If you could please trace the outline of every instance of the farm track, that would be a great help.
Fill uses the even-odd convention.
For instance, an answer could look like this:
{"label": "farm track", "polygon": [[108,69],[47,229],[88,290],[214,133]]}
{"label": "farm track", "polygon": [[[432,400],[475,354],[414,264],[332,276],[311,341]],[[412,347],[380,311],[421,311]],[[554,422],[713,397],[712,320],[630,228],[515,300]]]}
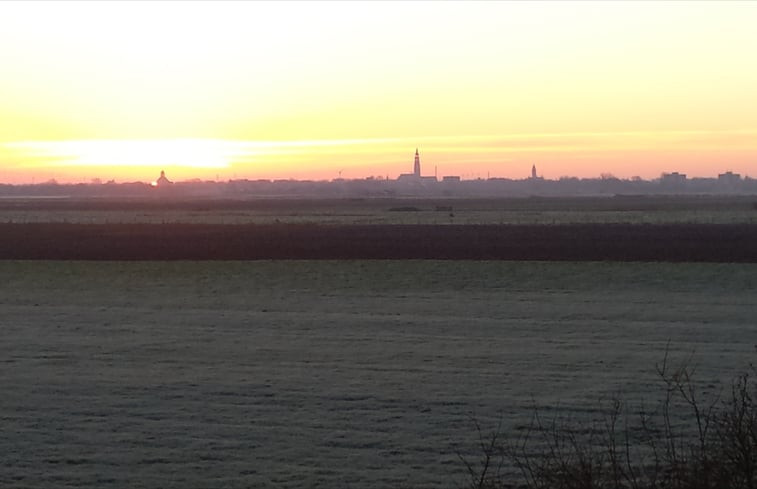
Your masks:
{"label": "farm track", "polygon": [[0,223],[0,259],[87,260],[249,260],[272,259],[430,259],[588,261],[744,262],[757,262],[757,226],[744,224],[670,224],[650,225],[616,224],[528,225],[360,225],[274,224],[227,225],[219,224],[142,224]]}

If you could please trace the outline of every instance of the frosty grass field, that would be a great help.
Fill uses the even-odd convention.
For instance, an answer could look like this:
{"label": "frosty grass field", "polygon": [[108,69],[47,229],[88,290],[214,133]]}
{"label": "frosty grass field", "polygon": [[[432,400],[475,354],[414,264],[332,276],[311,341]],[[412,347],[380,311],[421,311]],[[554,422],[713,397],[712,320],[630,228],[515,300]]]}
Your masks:
{"label": "frosty grass field", "polygon": [[505,432],[527,423],[533,406],[579,418],[595,413],[602,400],[619,394],[628,399],[656,398],[660,388],[653,366],[662,359],[668,341],[673,360],[693,356],[703,388],[713,390],[756,360],[757,265],[697,264],[381,261],[198,262],[194,263],[0,262],[0,487],[400,487],[455,487],[465,474],[455,452],[476,453],[471,415],[487,429],[501,418]]}

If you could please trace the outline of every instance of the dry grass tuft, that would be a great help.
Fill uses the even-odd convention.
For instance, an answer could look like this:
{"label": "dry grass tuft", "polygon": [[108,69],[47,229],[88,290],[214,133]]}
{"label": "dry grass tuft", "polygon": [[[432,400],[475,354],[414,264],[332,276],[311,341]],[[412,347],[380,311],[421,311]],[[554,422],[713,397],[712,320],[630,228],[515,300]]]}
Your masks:
{"label": "dry grass tuft", "polygon": [[[498,427],[487,434],[474,422],[480,439],[479,459],[474,461],[459,455],[469,474],[464,487],[473,489],[757,489],[757,371],[754,366],[734,379],[729,388],[716,392],[707,392],[696,381],[690,357],[678,368],[672,368],[667,354],[656,368],[661,384],[661,397],[650,411],[643,406],[632,410],[628,402],[617,398],[606,404],[601,418],[586,422],[576,422],[555,417],[546,420],[535,407],[531,421],[525,429],[509,437]],[[504,473],[503,468],[515,468],[520,476]]]}

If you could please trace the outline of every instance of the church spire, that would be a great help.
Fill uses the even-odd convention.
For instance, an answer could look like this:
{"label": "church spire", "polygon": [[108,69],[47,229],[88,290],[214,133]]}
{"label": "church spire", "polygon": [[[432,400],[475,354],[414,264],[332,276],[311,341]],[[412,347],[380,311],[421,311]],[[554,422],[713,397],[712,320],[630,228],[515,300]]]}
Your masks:
{"label": "church spire", "polygon": [[421,173],[420,166],[420,159],[418,150],[416,147],[416,150],[414,160],[414,172],[413,172],[416,177],[420,177]]}

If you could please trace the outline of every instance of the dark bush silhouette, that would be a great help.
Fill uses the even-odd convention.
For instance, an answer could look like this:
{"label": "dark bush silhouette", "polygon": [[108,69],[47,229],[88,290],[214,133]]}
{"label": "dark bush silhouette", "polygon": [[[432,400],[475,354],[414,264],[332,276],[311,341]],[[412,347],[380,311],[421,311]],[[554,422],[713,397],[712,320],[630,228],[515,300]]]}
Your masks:
{"label": "dark bush silhouette", "polygon": [[[632,410],[629,402],[616,398],[606,405],[601,418],[586,422],[574,422],[556,417],[546,420],[536,407],[528,427],[510,437],[499,426],[486,435],[476,422],[480,443],[480,459],[473,461],[460,455],[468,473],[467,489],[752,489],[757,488],[757,414],[755,368],[735,378],[729,388],[717,393],[702,393],[694,379],[694,369],[688,361],[678,368],[672,368],[667,356],[656,368],[661,382],[661,397],[650,411],[642,407]],[[503,467],[517,470],[519,477],[503,474]]]}

